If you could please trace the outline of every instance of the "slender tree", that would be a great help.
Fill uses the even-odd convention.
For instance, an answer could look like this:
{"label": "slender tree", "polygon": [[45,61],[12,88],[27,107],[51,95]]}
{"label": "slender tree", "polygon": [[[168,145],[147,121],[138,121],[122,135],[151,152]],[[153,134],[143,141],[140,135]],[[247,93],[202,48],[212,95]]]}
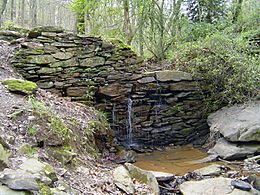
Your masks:
{"label": "slender tree", "polygon": [[2,3],[0,13],[0,27],[2,27],[3,21],[3,15],[6,8],[7,2],[7,0],[2,0]]}

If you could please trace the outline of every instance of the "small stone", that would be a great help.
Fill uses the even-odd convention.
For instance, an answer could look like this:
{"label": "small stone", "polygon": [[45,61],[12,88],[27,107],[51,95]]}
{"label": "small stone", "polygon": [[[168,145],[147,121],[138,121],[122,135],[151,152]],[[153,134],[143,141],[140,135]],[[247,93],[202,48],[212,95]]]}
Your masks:
{"label": "small stone", "polygon": [[217,164],[212,164],[212,165],[199,169],[195,170],[194,172],[198,174],[202,174],[200,175],[205,176],[220,175],[221,173],[221,166]]}
{"label": "small stone", "polygon": [[251,189],[251,185],[245,182],[238,180],[232,180],[231,183],[231,185],[238,189],[246,191],[250,191]]}
{"label": "small stone", "polygon": [[175,175],[170,173],[160,172],[154,171],[150,171],[155,177],[156,178],[158,182],[165,182],[173,180],[175,177]]}

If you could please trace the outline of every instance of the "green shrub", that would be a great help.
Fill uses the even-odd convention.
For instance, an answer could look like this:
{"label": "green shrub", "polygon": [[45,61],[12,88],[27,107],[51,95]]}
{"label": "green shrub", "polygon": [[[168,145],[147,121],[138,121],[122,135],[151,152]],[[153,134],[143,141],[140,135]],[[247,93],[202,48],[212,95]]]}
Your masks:
{"label": "green shrub", "polygon": [[246,101],[254,97],[258,94],[259,80],[260,71],[259,56],[251,55],[246,41],[239,37],[237,38],[219,33],[215,33],[214,35],[207,37],[203,40],[199,40],[199,41],[180,46],[174,54],[174,61],[177,68],[186,71],[191,72],[195,78],[204,80],[203,81],[210,93],[204,94],[207,101],[213,110],[222,106],[223,105],[238,103]]}

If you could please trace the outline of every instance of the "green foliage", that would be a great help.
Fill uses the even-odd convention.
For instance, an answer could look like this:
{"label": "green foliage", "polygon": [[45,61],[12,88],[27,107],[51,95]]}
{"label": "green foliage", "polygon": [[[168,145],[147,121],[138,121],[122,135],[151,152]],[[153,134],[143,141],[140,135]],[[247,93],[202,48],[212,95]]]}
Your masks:
{"label": "green foliage", "polygon": [[50,125],[51,130],[58,134],[60,136],[66,138],[69,136],[68,131],[69,133],[68,129],[62,120],[62,119],[56,116],[54,117],[53,117],[49,120],[51,120]]}
{"label": "green foliage", "polygon": [[187,9],[188,13],[187,13],[190,19],[195,22],[206,22],[211,23],[215,22],[225,16],[226,6],[226,1],[224,0],[188,0],[187,3],[188,7]]}
{"label": "green foliage", "polygon": [[51,111],[44,103],[38,100],[33,96],[29,96],[29,101],[31,104],[34,111],[35,112],[40,115],[48,115]]}
{"label": "green foliage", "polygon": [[205,97],[213,110],[221,105],[239,103],[247,100],[257,95],[258,91],[260,70],[259,57],[250,54],[248,50],[248,46],[246,41],[242,39],[229,36],[222,33],[217,33],[200,40],[199,41],[180,46],[174,54],[174,61],[179,69],[190,72],[197,78],[205,81],[207,88],[210,92]]}
{"label": "green foliage", "polygon": [[[33,108],[34,113],[47,123],[49,124],[49,130],[52,131],[62,138],[67,139],[69,139],[69,131],[67,127],[60,116],[58,115],[54,115],[51,111],[51,109],[47,107],[44,103],[38,100],[32,96],[29,97],[29,102],[30,102]],[[28,129],[28,130],[29,135],[33,135],[32,136],[36,134],[38,130],[37,126],[34,123],[33,126]]]}
{"label": "green foliage", "polygon": [[107,118],[107,114],[105,112],[99,111],[98,114],[99,118],[96,120],[90,120],[88,123],[88,129],[86,131],[87,133],[102,132],[100,133],[107,131],[110,127],[110,125]]}
{"label": "green foliage", "polygon": [[13,21],[7,20],[9,21],[5,21],[3,27],[3,29],[8,30],[13,30],[15,27],[15,23]]}
{"label": "green foliage", "polygon": [[42,195],[53,195],[53,193],[51,191],[50,187],[47,185],[43,183],[39,182],[38,181],[39,189],[39,193]]}
{"label": "green foliage", "polygon": [[29,136],[35,136],[38,130],[37,126],[36,125],[32,125],[34,126],[28,128],[28,132]]}
{"label": "green foliage", "polygon": [[25,144],[20,150],[21,153],[26,154],[30,157],[34,157],[32,156],[38,152],[38,148],[33,147],[29,144]]}

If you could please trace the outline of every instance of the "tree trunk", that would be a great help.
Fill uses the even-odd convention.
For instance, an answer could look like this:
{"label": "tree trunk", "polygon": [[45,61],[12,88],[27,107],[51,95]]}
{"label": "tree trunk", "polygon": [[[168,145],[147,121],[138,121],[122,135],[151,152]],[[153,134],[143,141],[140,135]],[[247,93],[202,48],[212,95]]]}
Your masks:
{"label": "tree trunk", "polygon": [[129,3],[129,0],[125,0],[123,1],[124,13],[124,25],[123,29],[126,35],[127,43],[128,44],[130,45],[132,41],[133,36],[131,24],[130,19]]}
{"label": "tree trunk", "polygon": [[0,27],[2,27],[3,21],[3,15],[6,8],[7,2],[7,0],[2,0],[2,3],[0,13]]}
{"label": "tree trunk", "polygon": [[24,21],[25,9],[25,0],[21,0],[21,11],[20,16],[21,20],[21,24],[24,25]]}
{"label": "tree trunk", "polygon": [[31,27],[33,27],[37,25],[37,0],[30,0],[30,13],[31,23]]}
{"label": "tree trunk", "polygon": [[235,1],[236,5],[236,6],[232,21],[234,23],[236,23],[241,12],[241,11],[243,0],[238,0],[236,3]]}

